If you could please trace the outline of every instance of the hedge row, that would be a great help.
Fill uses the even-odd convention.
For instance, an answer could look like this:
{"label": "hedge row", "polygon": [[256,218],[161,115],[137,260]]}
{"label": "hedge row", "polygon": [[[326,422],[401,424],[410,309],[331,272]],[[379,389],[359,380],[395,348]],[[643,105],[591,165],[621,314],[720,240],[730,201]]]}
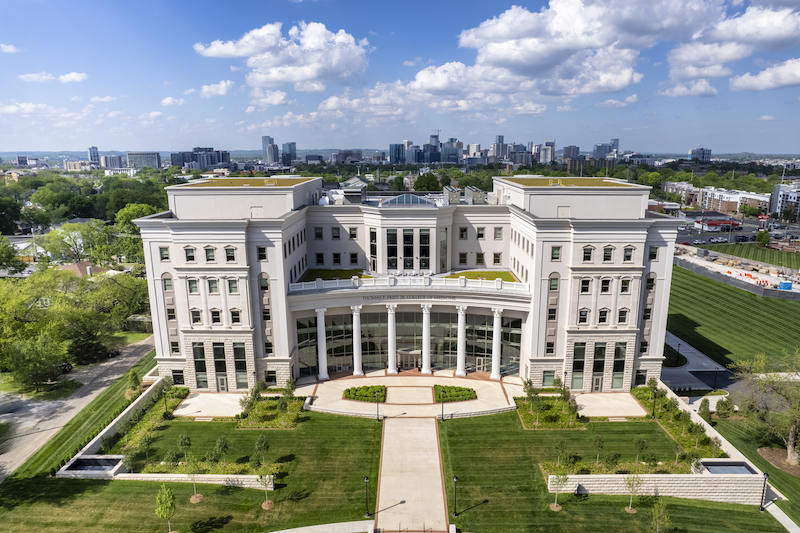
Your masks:
{"label": "hedge row", "polygon": [[[344,393],[344,399],[374,403],[385,403],[386,399],[386,386],[360,386],[346,389]],[[377,401],[376,398],[376,392],[377,394]]]}
{"label": "hedge row", "polygon": [[[477,398],[475,390],[470,388],[462,387],[450,386],[434,385],[434,394],[436,403],[461,401],[472,400]],[[444,392],[444,396],[442,396],[442,392]]]}

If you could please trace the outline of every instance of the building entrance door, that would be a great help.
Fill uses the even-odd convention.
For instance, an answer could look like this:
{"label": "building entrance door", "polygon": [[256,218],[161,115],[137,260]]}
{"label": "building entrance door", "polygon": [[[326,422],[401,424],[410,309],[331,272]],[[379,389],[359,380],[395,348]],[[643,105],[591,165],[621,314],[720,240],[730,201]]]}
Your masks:
{"label": "building entrance door", "polygon": [[593,385],[592,392],[602,392],[603,384],[603,377],[601,376],[594,376],[593,381]]}
{"label": "building entrance door", "polygon": [[491,367],[491,358],[485,357],[475,357],[476,372],[489,372]]}
{"label": "building entrance door", "polygon": [[420,350],[414,350],[410,351],[405,351],[400,353],[400,362],[401,368],[406,369],[411,369],[416,368],[420,354]]}
{"label": "building entrance door", "polygon": [[341,371],[346,370],[346,366],[344,362],[344,358],[342,357],[337,357],[339,358],[335,358],[335,367],[337,372]]}
{"label": "building entrance door", "polygon": [[217,376],[217,388],[218,392],[228,392],[227,378],[226,376]]}

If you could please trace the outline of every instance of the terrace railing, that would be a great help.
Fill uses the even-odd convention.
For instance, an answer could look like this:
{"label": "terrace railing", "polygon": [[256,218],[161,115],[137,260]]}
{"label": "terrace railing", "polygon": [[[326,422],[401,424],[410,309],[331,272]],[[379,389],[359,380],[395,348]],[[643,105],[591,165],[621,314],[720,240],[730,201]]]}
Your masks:
{"label": "terrace railing", "polygon": [[493,291],[509,291],[517,293],[530,293],[530,285],[527,283],[502,281],[502,279],[488,280],[475,280],[467,279],[463,276],[456,278],[448,278],[424,276],[418,277],[396,277],[391,275],[386,277],[370,278],[360,278],[354,275],[351,279],[328,280],[318,279],[312,282],[289,283],[289,293],[293,294],[311,291],[325,291],[341,289],[363,289],[382,288],[427,287],[443,289]]}

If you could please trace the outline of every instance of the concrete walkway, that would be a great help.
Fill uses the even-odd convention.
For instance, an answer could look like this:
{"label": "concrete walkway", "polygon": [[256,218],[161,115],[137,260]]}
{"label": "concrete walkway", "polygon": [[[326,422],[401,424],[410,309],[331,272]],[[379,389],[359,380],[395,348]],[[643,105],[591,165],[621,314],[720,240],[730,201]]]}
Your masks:
{"label": "concrete walkway", "polygon": [[289,529],[276,531],[275,533],[364,533],[373,533],[375,524],[371,521],[357,521],[325,524],[314,526],[309,526]]}
{"label": "concrete walkway", "polygon": [[681,367],[668,368],[662,366],[661,380],[673,390],[677,388],[705,389],[712,388],[690,372],[713,372],[718,368],[718,380],[720,389],[727,382],[727,378],[731,375],[728,370],[667,330],[665,340],[669,346],[680,352],[687,360],[687,364]]}
{"label": "concrete walkway", "polygon": [[0,422],[10,422],[12,426],[11,434],[0,455],[0,483],[19,467],[101,392],[129,369],[153,348],[152,336],[123,348],[120,355],[100,364],[75,370],[67,376],[85,384],[66,399],[47,402],[30,400],[6,393],[0,393]]}
{"label": "concrete walkway", "polygon": [[378,495],[376,506],[376,529],[416,532],[448,532],[449,522],[445,496],[439,444],[437,422],[435,418],[394,418],[384,420]]}
{"label": "concrete walkway", "polygon": [[765,508],[774,518],[780,522],[783,527],[790,533],[800,533],[800,528],[788,516],[788,515],[772,502],[768,502]]}

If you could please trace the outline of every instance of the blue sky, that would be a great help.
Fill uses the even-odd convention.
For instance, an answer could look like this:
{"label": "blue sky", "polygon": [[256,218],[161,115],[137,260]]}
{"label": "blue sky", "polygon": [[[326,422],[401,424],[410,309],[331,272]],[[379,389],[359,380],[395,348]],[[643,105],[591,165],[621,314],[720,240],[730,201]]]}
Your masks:
{"label": "blue sky", "polygon": [[559,147],[573,143],[588,151],[596,143],[619,137],[621,148],[644,152],[682,152],[702,144],[718,153],[739,151],[799,153],[797,127],[800,104],[800,0],[551,0],[547,2],[389,2],[333,0],[191,1],[115,1],[3,0],[4,26],[0,38],[0,150],[83,150],[93,144],[104,150],[186,150],[198,145],[224,149],[259,149],[261,135],[271,135],[279,143],[296,141],[298,149],[345,147],[380,148],[408,139],[422,145],[437,128],[443,137],[489,145],[498,133],[519,144],[555,137]]}

